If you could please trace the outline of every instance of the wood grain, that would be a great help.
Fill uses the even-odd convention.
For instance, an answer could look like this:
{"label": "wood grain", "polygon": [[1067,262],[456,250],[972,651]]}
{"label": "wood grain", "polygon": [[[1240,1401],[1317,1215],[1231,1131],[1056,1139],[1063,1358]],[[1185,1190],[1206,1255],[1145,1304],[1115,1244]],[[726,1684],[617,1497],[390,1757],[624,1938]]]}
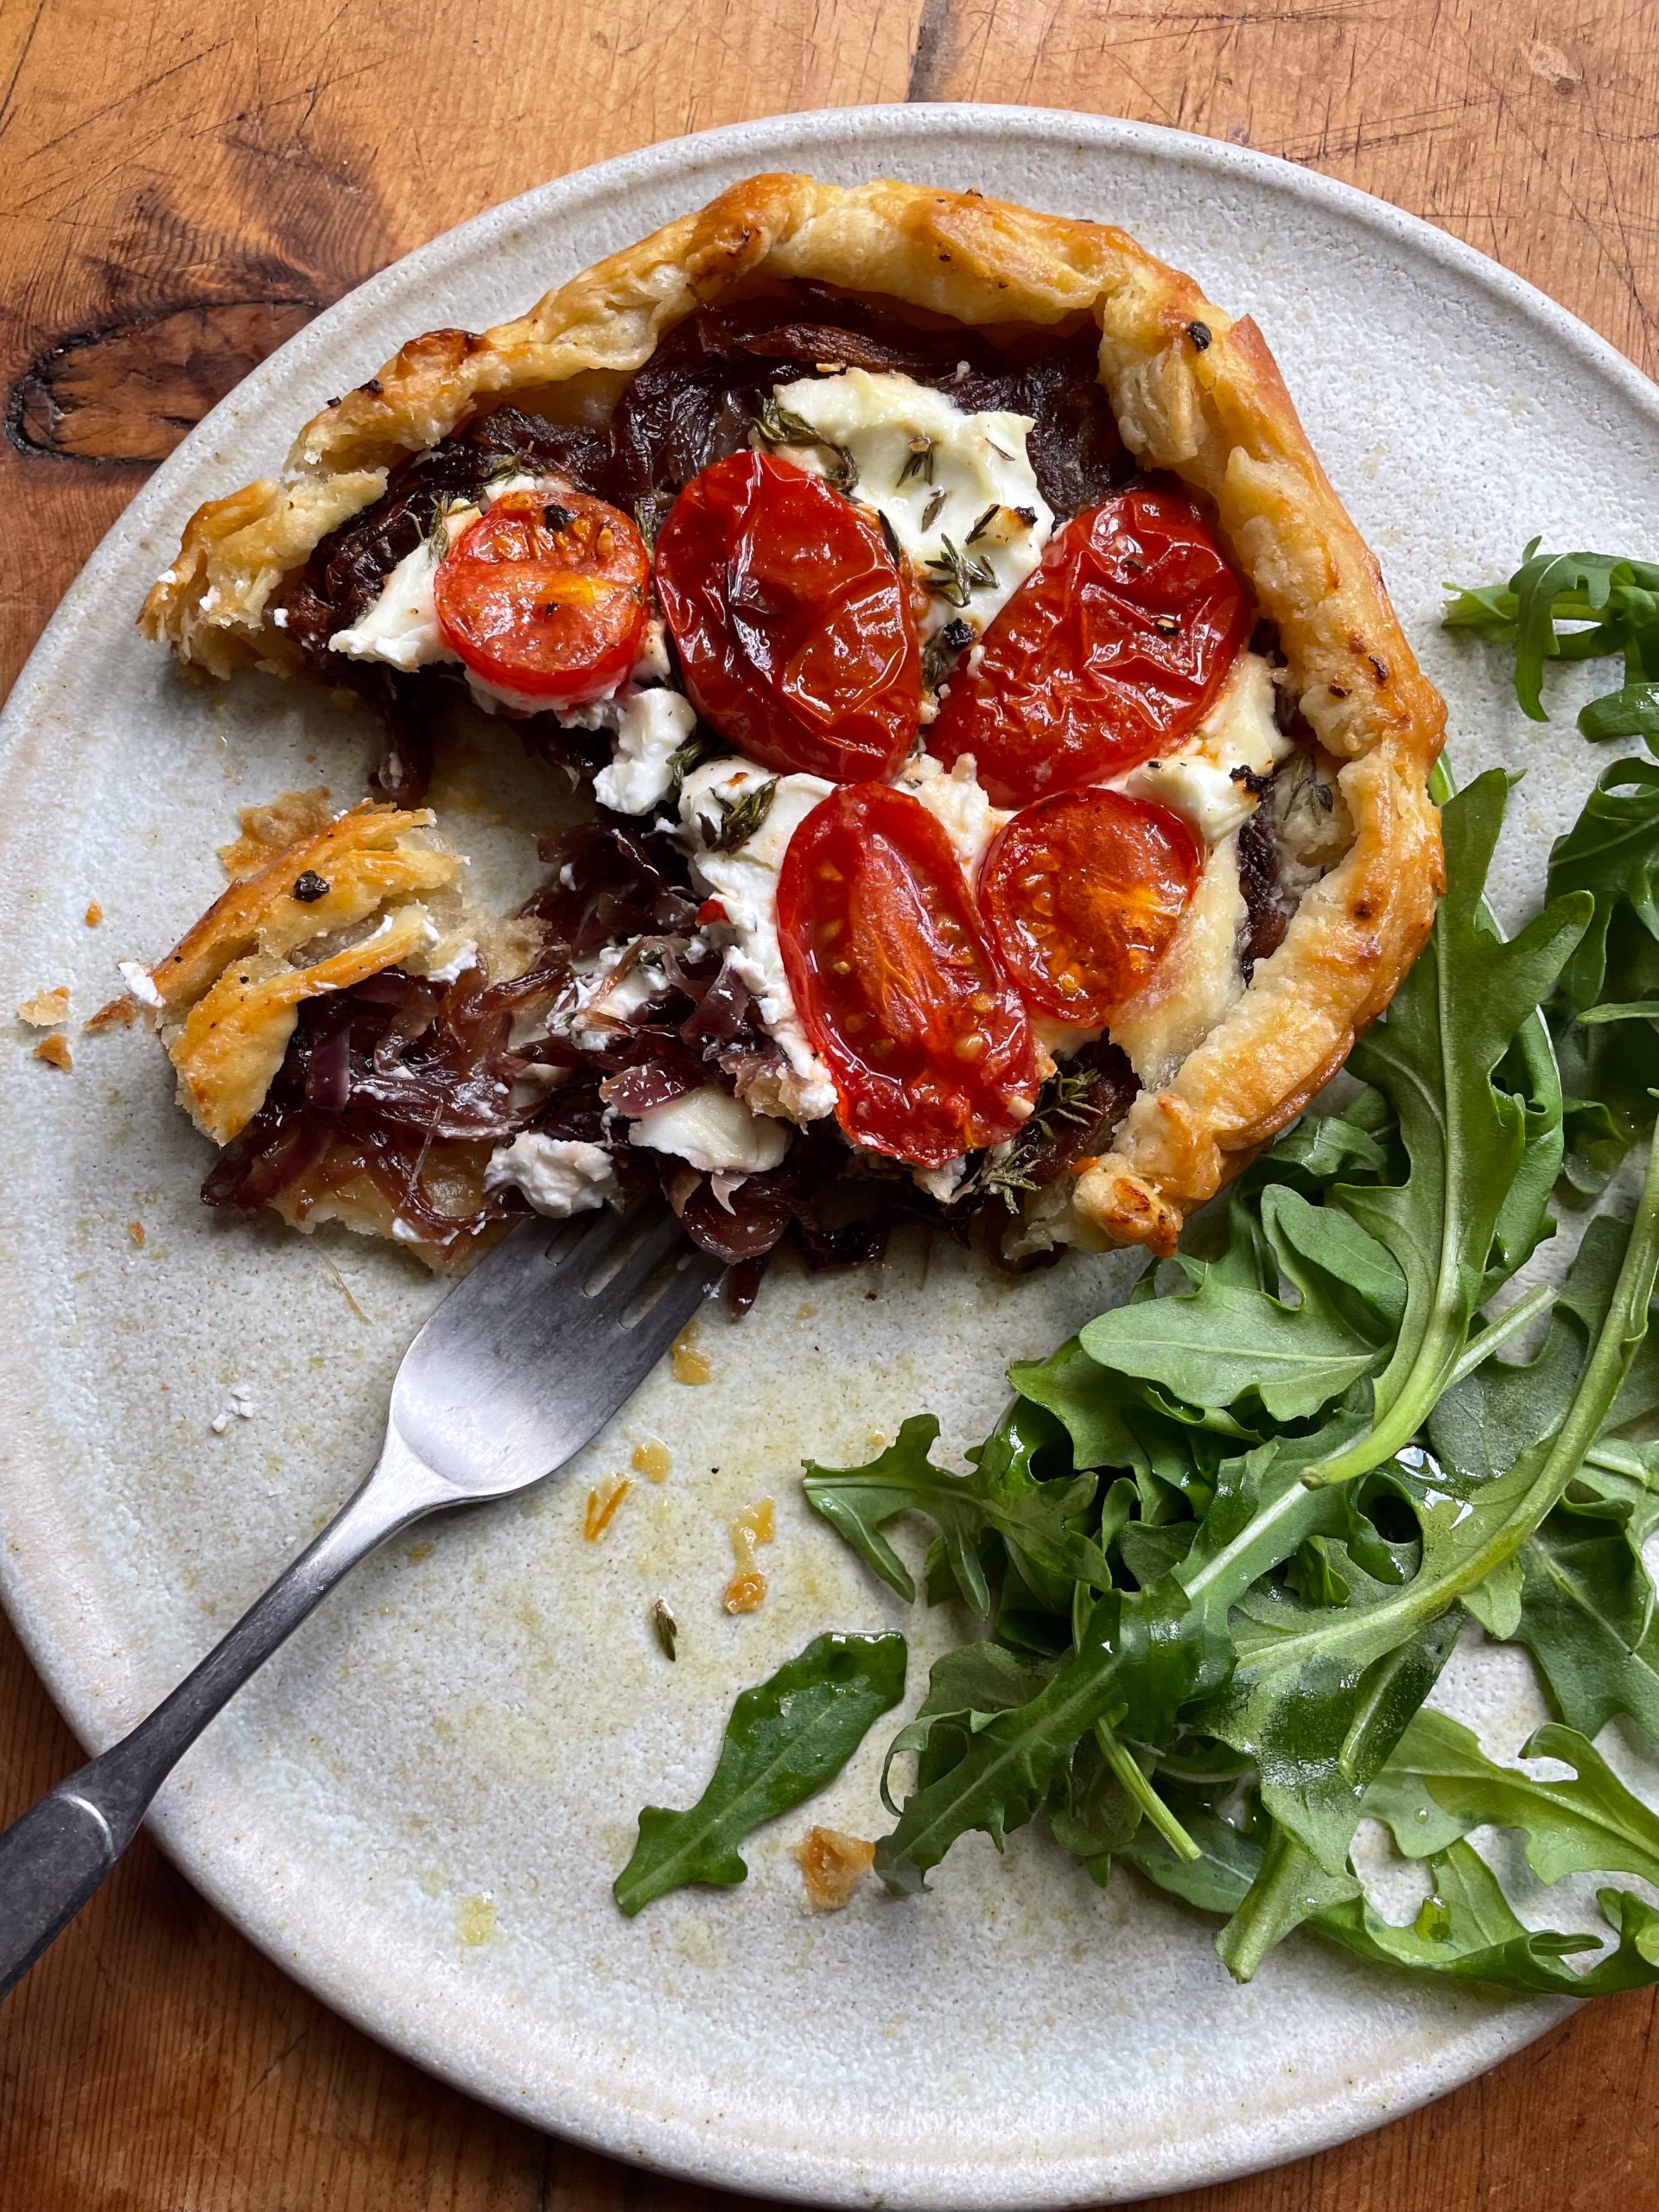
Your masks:
{"label": "wood grain", "polygon": [[[675,134],[762,113],[880,100],[1017,100],[1132,116],[1257,146],[1358,184],[1463,236],[1560,299],[1651,372],[1659,364],[1659,129],[1652,0],[1589,0],[1549,10],[1519,0],[0,0],[0,385],[7,396],[0,480],[10,556],[0,572],[0,682],[9,683],[74,572],[152,465],[239,374],[319,308],[438,231],[553,175]],[[414,2072],[327,2013],[243,1942],[144,1844],[0,2015],[0,2209],[29,2212],[690,2212],[731,2200],[634,2173],[504,2120]],[[1593,2006],[1493,2075],[1378,2134],[1268,2176],[1166,2201],[1181,2212],[1638,2212],[1659,2205],[1652,1995]],[[79,1757],[9,1630],[0,1633],[0,1815],[18,1811]]]}

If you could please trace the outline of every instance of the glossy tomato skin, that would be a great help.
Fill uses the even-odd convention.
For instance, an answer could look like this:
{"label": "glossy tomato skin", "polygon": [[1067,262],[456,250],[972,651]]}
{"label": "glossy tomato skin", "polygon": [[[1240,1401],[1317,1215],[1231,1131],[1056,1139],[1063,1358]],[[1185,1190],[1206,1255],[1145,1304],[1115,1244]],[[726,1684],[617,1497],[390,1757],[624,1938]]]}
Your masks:
{"label": "glossy tomato skin", "polygon": [[687,690],[702,718],[747,757],[780,772],[805,772],[842,783],[894,773],[914,739],[920,704],[919,643],[909,579],[901,574],[876,523],[814,474],[770,454],[744,451],[715,462],[685,486],[662,526],[655,550],[657,591],[677,648]]}
{"label": "glossy tomato skin", "polygon": [[609,693],[631,671],[639,658],[648,610],[649,557],[637,526],[616,507],[572,489],[505,493],[460,534],[438,565],[435,582],[435,607],[445,639],[469,669],[491,685],[550,709],[582,705]]}
{"label": "glossy tomato skin", "polygon": [[1254,611],[1207,524],[1190,501],[1178,493],[1141,486],[1070,521],[1051,540],[1039,563],[987,628],[976,667],[955,674],[927,741],[930,752],[948,763],[967,752],[975,755],[980,780],[995,804],[1018,808],[1053,791],[1107,779],[1179,743],[1207,712],[1253,626]]}
{"label": "glossy tomato skin", "polygon": [[1106,789],[1090,787],[1055,795],[1024,810],[1004,825],[986,855],[977,884],[980,908],[1003,963],[1029,1003],[1046,1014],[1078,1026],[1098,1027],[1143,986],[1167,950],[1198,887],[1204,859],[1196,836],[1181,817],[1166,808]]}
{"label": "glossy tomato skin", "polygon": [[985,935],[952,849],[938,820],[912,795],[876,781],[835,791],[795,830],[780,871],[777,906],[785,969],[808,1037],[834,1076],[841,1127],[854,1142],[918,1166],[934,1166],[1013,1135],[1027,1116],[1039,1084],[1035,1046],[1025,1010]]}

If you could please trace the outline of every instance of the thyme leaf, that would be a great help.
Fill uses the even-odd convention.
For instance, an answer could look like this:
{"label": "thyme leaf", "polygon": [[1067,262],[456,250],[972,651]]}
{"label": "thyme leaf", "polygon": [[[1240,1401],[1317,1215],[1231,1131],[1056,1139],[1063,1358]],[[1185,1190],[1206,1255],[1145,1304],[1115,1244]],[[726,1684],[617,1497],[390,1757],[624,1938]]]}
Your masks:
{"label": "thyme leaf", "polygon": [[934,481],[934,440],[919,433],[908,441],[907,457],[898,479],[896,488],[901,488],[914,477],[930,485]]}
{"label": "thyme leaf", "polygon": [[669,1661],[674,1662],[677,1656],[677,1623],[665,1599],[659,1598],[654,1601],[651,1612],[651,1620],[653,1631],[659,1646]]}
{"label": "thyme leaf", "polygon": [[670,754],[667,765],[670,780],[661,804],[672,810],[677,810],[686,776],[719,752],[718,741],[707,731],[699,726]]}

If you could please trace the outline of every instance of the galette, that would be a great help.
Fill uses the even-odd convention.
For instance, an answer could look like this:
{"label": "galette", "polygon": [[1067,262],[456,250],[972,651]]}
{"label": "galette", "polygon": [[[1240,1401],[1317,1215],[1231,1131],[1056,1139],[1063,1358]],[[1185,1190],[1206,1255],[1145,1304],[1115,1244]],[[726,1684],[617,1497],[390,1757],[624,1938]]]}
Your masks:
{"label": "galette", "polygon": [[[558,287],[518,321],[423,336],[302,429],[283,472],[202,506],[143,608],[143,627],[213,677],[258,667],[355,694],[384,727],[370,797],[296,793],[245,817],[226,893],[168,956],[126,970],[172,1056],[184,1105],[217,1147],[209,1201],[385,1234],[447,1268],[527,1207],[558,1217],[660,1185],[696,1239],[738,1264],[740,1300],[786,1234],[815,1262],[870,1256],[900,1217],[942,1220],[1016,1266],[1065,1244],[1172,1246],[1183,1220],[1304,1108],[1388,1001],[1426,939],[1441,877],[1438,820],[1426,786],[1445,725],[1365,548],[1313,454],[1263,338],[1115,229],[894,181],[846,189],[780,175],[754,179]],[[495,744],[529,748],[584,793],[588,817],[543,844],[543,884],[515,914],[481,912],[453,831],[425,804],[436,730],[467,699]]]}

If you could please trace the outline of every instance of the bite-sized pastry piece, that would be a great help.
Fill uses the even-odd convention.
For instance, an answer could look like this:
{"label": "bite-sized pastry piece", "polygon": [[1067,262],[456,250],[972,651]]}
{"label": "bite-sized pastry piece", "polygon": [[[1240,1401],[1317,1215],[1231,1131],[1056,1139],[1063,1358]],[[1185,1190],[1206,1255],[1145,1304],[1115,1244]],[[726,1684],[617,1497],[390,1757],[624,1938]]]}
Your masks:
{"label": "bite-sized pastry piece", "polygon": [[[1304,1105],[1387,1002],[1427,935],[1440,880],[1439,826],[1425,786],[1445,717],[1400,632],[1374,563],[1313,454],[1262,337],[1115,230],[925,188],[757,178],[565,284],[514,323],[421,338],[301,431],[283,474],[201,508],[144,609],[144,627],[215,675],[256,664],[359,692],[385,717],[379,789],[407,814],[424,792],[436,704],[465,696],[592,791],[598,823],[549,850],[550,884],[519,919],[536,945],[437,999],[399,945],[427,892],[412,885],[315,942],[254,938],[248,981],[167,1016],[191,1110],[219,1140],[287,1117],[264,1183],[292,1157],[313,1031],[370,1017],[315,1013],[318,988],[420,991],[373,1055],[489,1063],[499,1097],[468,1135],[444,1108],[393,1231],[451,1256],[515,1205],[557,1212],[607,1202],[656,1173],[702,1241],[752,1265],[791,1227],[812,1254],[860,1256],[904,1210],[986,1224],[1011,1262],[1061,1243],[1172,1244],[1182,1220]],[[420,1211],[435,1146],[483,1146],[443,1209]],[[364,1174],[391,1191],[390,1138]]]}

